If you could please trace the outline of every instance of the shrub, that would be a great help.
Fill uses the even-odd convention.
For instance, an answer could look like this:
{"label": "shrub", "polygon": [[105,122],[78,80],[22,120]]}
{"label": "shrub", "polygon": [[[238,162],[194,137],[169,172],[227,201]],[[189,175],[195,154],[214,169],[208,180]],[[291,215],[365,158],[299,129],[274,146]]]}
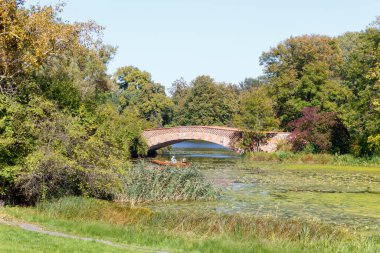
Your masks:
{"label": "shrub", "polygon": [[281,161],[285,161],[290,160],[294,158],[295,154],[290,152],[280,151],[281,152],[277,152],[276,154],[279,160]]}
{"label": "shrub", "polygon": [[46,151],[39,150],[31,154],[27,159],[25,168],[16,181],[16,185],[22,192],[25,199],[28,203],[37,203],[35,202],[71,195],[82,195],[105,199],[112,199],[121,191],[123,183],[121,177],[124,175],[111,169],[91,168],[85,168],[80,166],[74,161],[60,154],[53,151]]}
{"label": "shrub", "polygon": [[[8,190],[7,194],[12,198],[12,202],[26,202],[33,203],[37,201],[60,197],[67,195],[84,195],[104,199],[112,199],[123,190],[123,181],[132,151],[141,154],[145,152],[146,148],[145,143],[141,140],[140,133],[142,128],[140,119],[135,116],[124,113],[120,114],[115,106],[110,103],[98,106],[94,111],[82,105],[79,115],[75,116],[62,112],[55,103],[42,97],[34,96],[27,105],[22,107],[27,113],[25,122],[32,132],[35,139],[28,152],[20,152],[24,157],[14,156],[16,162],[0,168],[0,179],[7,176],[7,181],[3,181],[5,185],[0,185],[0,196],[5,195],[1,190]],[[15,151],[15,144],[1,147],[0,149],[8,152],[0,154],[0,158],[11,151]],[[7,124],[23,124],[11,117]],[[14,137],[16,142],[21,143],[23,135]],[[0,125],[0,136],[2,136]],[[2,133],[8,135],[7,131]],[[6,158],[8,162],[12,159]]]}
{"label": "shrub", "polygon": [[293,129],[291,137],[291,141],[294,151],[300,151],[307,150],[313,153],[323,152],[336,153],[347,153],[349,148],[349,135],[347,130],[334,112],[320,112],[319,107],[305,107],[303,110],[303,116],[289,124]]}

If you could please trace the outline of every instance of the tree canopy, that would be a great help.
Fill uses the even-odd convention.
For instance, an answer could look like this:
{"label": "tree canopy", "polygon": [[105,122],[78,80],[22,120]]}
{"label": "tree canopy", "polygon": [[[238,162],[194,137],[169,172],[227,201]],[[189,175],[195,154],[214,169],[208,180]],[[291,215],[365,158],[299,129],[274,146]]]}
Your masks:
{"label": "tree canopy", "polygon": [[119,68],[114,75],[114,78],[120,89],[119,95],[120,110],[122,111],[126,108],[135,108],[141,117],[152,123],[153,126],[162,126],[168,123],[172,108],[172,102],[166,95],[164,86],[153,81],[150,74],[146,71],[142,71],[135,67],[131,66]]}
{"label": "tree canopy", "polygon": [[199,76],[192,81],[190,85],[185,84],[183,81],[176,81],[173,85],[172,94],[177,107],[173,116],[173,123],[177,125],[232,125],[232,119],[234,114],[237,110],[238,105],[237,92],[234,86],[223,83],[216,83],[214,79],[209,76]]}

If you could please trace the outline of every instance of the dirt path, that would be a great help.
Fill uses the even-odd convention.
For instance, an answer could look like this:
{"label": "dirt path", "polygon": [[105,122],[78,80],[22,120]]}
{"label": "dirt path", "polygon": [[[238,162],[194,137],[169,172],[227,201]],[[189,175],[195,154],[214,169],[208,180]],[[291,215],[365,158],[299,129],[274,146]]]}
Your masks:
{"label": "dirt path", "polygon": [[25,230],[53,236],[62,237],[81,240],[86,241],[93,241],[99,243],[105,244],[110,246],[122,249],[131,250],[138,250],[139,252],[156,253],[170,253],[167,251],[162,251],[149,248],[115,243],[114,242],[95,238],[78,236],[64,233],[48,230],[33,224],[21,222],[19,221],[9,220],[5,219],[0,216],[0,224],[1,224],[18,227]]}

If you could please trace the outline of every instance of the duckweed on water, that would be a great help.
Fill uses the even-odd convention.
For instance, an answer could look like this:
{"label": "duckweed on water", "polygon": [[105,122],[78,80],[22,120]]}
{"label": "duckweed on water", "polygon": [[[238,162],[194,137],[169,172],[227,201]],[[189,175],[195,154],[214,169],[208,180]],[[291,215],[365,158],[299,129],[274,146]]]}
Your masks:
{"label": "duckweed on water", "polygon": [[254,162],[244,159],[229,160],[224,162],[204,159],[200,166],[207,179],[222,188],[221,198],[214,201],[203,203],[180,203],[156,204],[149,206],[155,210],[186,210],[190,212],[194,210],[213,211],[231,214],[238,213],[280,217],[285,218],[295,218],[316,219],[330,224],[347,226],[355,230],[378,231],[380,227],[380,168],[374,167],[309,164],[278,164],[258,162]]}

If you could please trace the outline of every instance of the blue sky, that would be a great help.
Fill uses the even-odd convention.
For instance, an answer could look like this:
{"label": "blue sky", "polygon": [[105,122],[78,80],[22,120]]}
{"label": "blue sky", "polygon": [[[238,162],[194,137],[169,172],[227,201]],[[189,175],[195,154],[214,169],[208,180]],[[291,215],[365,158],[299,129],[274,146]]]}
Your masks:
{"label": "blue sky", "polygon": [[[218,81],[237,83],[248,77],[255,77],[262,74],[262,68],[259,64],[259,58],[262,52],[268,50],[289,37],[305,34],[321,34],[336,36],[348,31],[361,31],[380,14],[380,0],[261,0],[73,0],[68,0],[62,16],[67,21],[78,21],[94,20],[105,27],[104,41],[118,47],[118,53],[108,67],[111,74],[120,66],[133,65],[152,74],[154,80],[169,87],[174,80],[183,77],[189,81],[202,74],[210,75]],[[57,4],[58,0],[27,0],[28,3]]]}

